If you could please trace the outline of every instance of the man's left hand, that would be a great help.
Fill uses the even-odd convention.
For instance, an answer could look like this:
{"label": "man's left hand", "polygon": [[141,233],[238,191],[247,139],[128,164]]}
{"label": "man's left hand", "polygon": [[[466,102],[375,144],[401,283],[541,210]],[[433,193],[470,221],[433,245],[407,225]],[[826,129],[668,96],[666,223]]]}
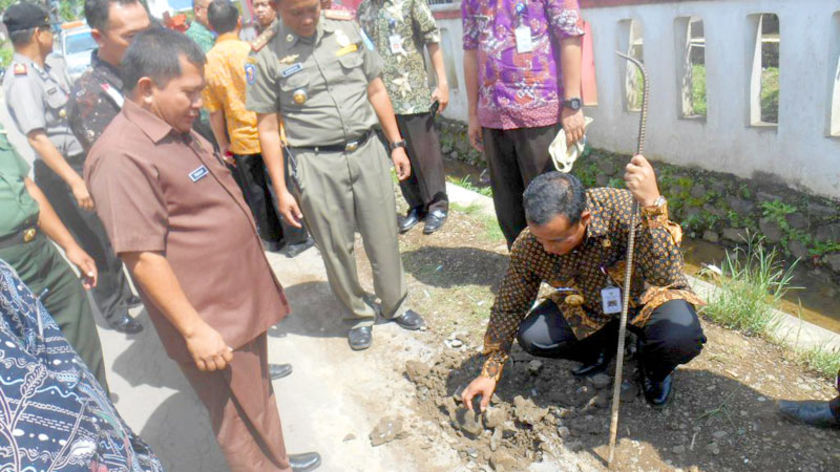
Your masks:
{"label": "man's left hand", "polygon": [[643,155],[635,155],[627,165],[624,180],[627,188],[637,200],[642,207],[653,205],[660,196],[656,180],[655,172],[651,165]]}
{"label": "man's left hand", "polygon": [[65,253],[68,260],[78,268],[82,275],[84,289],[90,289],[96,287],[98,278],[98,271],[95,262],[80,246],[76,245],[65,250]]}
{"label": "man's left hand", "polygon": [[441,84],[436,87],[432,93],[432,101],[438,101],[439,105],[438,114],[442,113],[448,105],[449,101],[449,89],[448,84]]}
{"label": "man's left hand", "polygon": [[397,174],[398,179],[402,181],[406,180],[411,174],[411,169],[410,162],[404,148],[398,147],[391,152],[391,158],[394,164]]}
{"label": "man's left hand", "polygon": [[561,123],[567,139],[567,147],[577,142],[583,138],[585,131],[585,124],[584,115],[582,109],[577,110],[573,110],[567,107],[563,107],[561,114]]}

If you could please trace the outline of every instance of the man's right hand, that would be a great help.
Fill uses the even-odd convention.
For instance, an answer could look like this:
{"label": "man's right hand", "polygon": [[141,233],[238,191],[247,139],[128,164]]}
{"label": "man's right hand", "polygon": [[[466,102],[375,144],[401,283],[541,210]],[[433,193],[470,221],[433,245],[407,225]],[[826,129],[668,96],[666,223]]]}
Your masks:
{"label": "man's right hand", "polygon": [[472,410],[472,400],[477,395],[481,395],[480,409],[482,413],[485,411],[496,388],[497,382],[495,379],[482,375],[480,375],[469,384],[462,394],[462,401],[465,407]]}
{"label": "man's right hand", "polygon": [[468,123],[468,136],[471,146],[480,152],[484,152],[483,151],[482,128],[479,122],[477,115],[470,115]]}
{"label": "man's right hand", "polygon": [[301,222],[303,217],[297,202],[291,193],[286,189],[284,188],[277,192],[278,202],[278,210],[283,217],[288,223],[297,228],[302,228]]}
{"label": "man's right hand", "polygon": [[94,211],[94,203],[85,183],[82,179],[77,179],[70,187],[73,194],[76,199],[78,205],[83,209],[89,211]]}
{"label": "man's right hand", "polygon": [[185,337],[187,347],[197,367],[201,371],[206,371],[211,372],[224,369],[233,358],[232,348],[230,348],[219,333],[209,325],[202,321],[198,325],[194,331],[187,335]]}

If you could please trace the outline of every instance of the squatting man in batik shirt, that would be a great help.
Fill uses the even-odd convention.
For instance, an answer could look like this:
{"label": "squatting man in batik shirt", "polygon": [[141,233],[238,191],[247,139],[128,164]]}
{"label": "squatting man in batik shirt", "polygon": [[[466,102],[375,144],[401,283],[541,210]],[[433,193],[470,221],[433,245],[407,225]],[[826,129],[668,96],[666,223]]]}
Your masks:
{"label": "squatting man in batik shirt", "polygon": [[[486,359],[481,373],[462,393],[464,404],[469,406],[476,395],[482,395],[480,408],[485,409],[497,385],[515,336],[524,350],[536,356],[576,360],[584,363],[572,373],[580,378],[606,370],[616,349],[628,234],[634,198],[640,206],[635,247],[628,328],[638,335],[638,355],[645,399],[655,406],[665,405],[672,396],[673,371],[677,365],[687,363],[699,354],[706,340],[694,308],[703,303],[691,290],[683,273],[680,226],[669,220],[666,201],[659,193],[653,169],[644,156],[636,155],[628,165],[624,178],[628,190],[604,188],[584,190],[579,180],[572,175],[552,172],[536,177],[524,192],[524,204],[528,225],[513,243],[508,270],[493,306],[484,344]],[[553,293],[530,311],[543,281],[554,287]]]}

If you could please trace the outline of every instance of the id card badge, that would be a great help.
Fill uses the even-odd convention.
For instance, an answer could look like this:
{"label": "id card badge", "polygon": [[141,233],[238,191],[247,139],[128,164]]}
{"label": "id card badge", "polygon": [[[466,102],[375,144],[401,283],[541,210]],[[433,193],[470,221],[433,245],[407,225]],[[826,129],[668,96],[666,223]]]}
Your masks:
{"label": "id card badge", "polygon": [[389,42],[390,50],[392,54],[404,54],[403,41],[402,37],[398,34],[390,34],[389,37]]}
{"label": "id card badge", "polygon": [[614,286],[601,289],[602,306],[604,314],[612,314],[621,313],[622,309],[622,304],[621,289]]}
{"label": "id card badge", "polygon": [[533,51],[533,45],[530,27],[524,24],[519,26],[515,29],[515,36],[517,53],[528,53]]}

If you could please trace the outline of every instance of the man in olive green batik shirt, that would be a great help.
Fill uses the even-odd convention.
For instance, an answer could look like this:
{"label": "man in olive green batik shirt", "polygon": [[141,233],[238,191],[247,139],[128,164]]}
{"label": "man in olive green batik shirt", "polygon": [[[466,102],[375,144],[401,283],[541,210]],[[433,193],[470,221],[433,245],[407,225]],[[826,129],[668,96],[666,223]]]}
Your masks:
{"label": "man in olive green batik shirt", "polygon": [[[383,79],[394,108],[400,132],[407,142],[407,149],[412,168],[412,176],[401,184],[402,193],[409,206],[409,212],[400,222],[400,232],[406,232],[421,220],[425,220],[424,233],[431,234],[442,226],[447,216],[448,202],[445,186],[445,177],[438,133],[434,126],[435,110],[442,112],[448,104],[449,92],[440,43],[440,32],[426,0],[364,0],[358,7],[359,22],[384,60]],[[423,54],[423,46],[427,48],[437,80],[437,85],[434,89],[430,87]]]}

